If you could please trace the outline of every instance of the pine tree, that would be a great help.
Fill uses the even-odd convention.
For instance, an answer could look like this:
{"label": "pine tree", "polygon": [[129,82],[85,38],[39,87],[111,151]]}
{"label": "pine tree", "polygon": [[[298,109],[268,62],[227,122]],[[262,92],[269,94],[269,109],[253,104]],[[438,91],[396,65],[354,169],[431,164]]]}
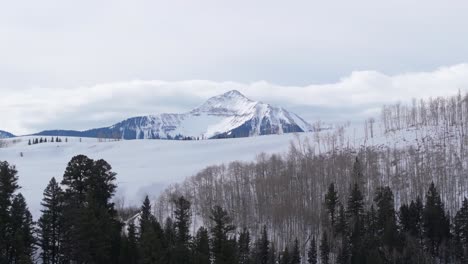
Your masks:
{"label": "pine tree", "polygon": [[190,202],[182,196],[175,201],[176,210],[174,211],[175,221],[176,240],[175,247],[175,263],[185,264],[192,263],[192,260],[189,247],[191,238],[189,229],[191,222]]}
{"label": "pine tree", "polygon": [[297,237],[294,242],[294,245],[291,257],[291,264],[300,264],[301,262],[301,257],[299,247],[299,243]]}
{"label": "pine tree", "polygon": [[12,218],[10,214],[15,192],[20,188],[17,183],[18,179],[17,175],[17,171],[14,166],[10,166],[8,162],[4,162],[0,161],[0,242],[0,263],[8,263],[9,260],[8,257],[12,247],[13,240],[13,236],[11,232],[12,224],[17,220]]}
{"label": "pine tree", "polygon": [[138,248],[138,244],[135,225],[132,221],[128,224],[127,231],[127,235],[122,237],[122,241],[123,241],[120,252],[120,259],[119,263],[126,264],[138,264],[139,262],[138,256],[139,256]]}
{"label": "pine tree", "polygon": [[250,234],[249,232],[245,227],[242,232],[240,234],[238,244],[238,254],[239,264],[249,264],[250,262]]}
{"label": "pine tree", "polygon": [[308,251],[307,253],[308,259],[307,259],[309,264],[317,264],[317,249],[316,240],[315,236],[312,236]]}
{"label": "pine tree", "polygon": [[331,183],[328,190],[327,194],[325,196],[325,205],[328,212],[330,218],[330,222],[333,228],[335,226],[336,212],[336,208],[338,204],[338,194],[335,190],[335,188],[334,183]]}
{"label": "pine tree", "polygon": [[210,253],[209,240],[208,231],[205,227],[200,227],[197,232],[194,243],[194,264],[209,264],[211,263],[210,258]]}
{"label": "pine tree", "polygon": [[55,264],[60,263],[60,247],[59,249],[60,241],[61,224],[62,202],[62,190],[54,178],[52,178],[44,191],[43,195],[44,197],[42,203],[43,209],[41,210],[42,214],[38,221],[38,243],[41,248],[41,256],[43,264]]}
{"label": "pine tree", "polygon": [[211,219],[213,223],[211,231],[212,237],[212,251],[214,262],[214,264],[220,264],[233,263],[232,248],[231,249],[232,243],[229,242],[229,235],[236,229],[231,223],[232,221],[228,214],[224,209],[219,206],[215,206],[211,211]]}
{"label": "pine tree", "polygon": [[328,240],[328,236],[327,232],[323,232],[320,247],[320,254],[321,264],[329,264],[330,256],[329,258],[330,253],[330,249]]}
{"label": "pine tree", "polygon": [[389,187],[381,187],[377,189],[374,201],[377,206],[377,232],[379,236],[380,236],[384,246],[386,246],[389,252],[391,252],[400,244],[398,231],[397,228],[396,218],[394,206],[394,199],[392,191]]}
{"label": "pine tree", "polygon": [[112,170],[111,166],[105,160],[99,160],[95,161],[83,155],[79,155],[72,158],[65,171],[62,182],[66,189],[63,196],[63,229],[61,242],[64,261],[89,262],[117,262],[119,257],[117,253],[120,241],[121,224],[116,219],[116,212],[114,208],[114,204],[110,202],[116,187],[114,183],[116,174]]}
{"label": "pine tree", "polygon": [[22,263],[26,264],[33,263],[33,259],[35,252],[35,240],[33,232],[34,223],[32,219],[32,216],[27,207],[24,197],[20,194],[15,196],[15,197],[12,203],[11,210],[11,217],[13,221],[10,228],[12,242],[11,245],[11,249],[9,253],[9,259],[8,263]]}
{"label": "pine tree", "polygon": [[438,255],[440,246],[444,240],[446,240],[449,236],[450,228],[449,221],[445,214],[444,207],[439,194],[436,189],[434,183],[432,182],[427,193],[426,198],[426,203],[423,212],[423,224],[424,236],[427,242],[427,246],[430,253],[434,256]]}
{"label": "pine tree", "polygon": [[148,196],[146,196],[141,208],[140,219],[140,227],[139,246],[140,250],[139,255],[140,263],[145,264],[149,264],[160,263],[163,257],[162,242],[162,232],[161,228],[159,224],[151,213],[151,205]]}
{"label": "pine tree", "polygon": [[359,188],[358,184],[354,184],[350,195],[348,199],[347,213],[349,229],[349,235],[351,247],[351,263],[363,263],[365,260],[363,240],[364,230],[363,220],[364,210],[364,205],[363,196]]}
{"label": "pine tree", "polygon": [[31,145],[31,139],[28,140],[28,145]]}
{"label": "pine tree", "polygon": [[364,189],[364,184],[365,186],[364,180],[363,171],[361,163],[358,157],[357,156],[353,165],[352,178],[352,183],[353,185],[357,185],[358,189],[362,192]]}

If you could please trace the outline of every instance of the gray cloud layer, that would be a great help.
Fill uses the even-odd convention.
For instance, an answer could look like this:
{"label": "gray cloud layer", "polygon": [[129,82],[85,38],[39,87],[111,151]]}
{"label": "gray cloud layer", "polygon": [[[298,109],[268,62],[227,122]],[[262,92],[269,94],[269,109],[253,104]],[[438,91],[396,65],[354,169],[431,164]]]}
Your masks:
{"label": "gray cloud layer", "polygon": [[137,81],[102,84],[65,89],[36,87],[23,90],[9,90],[0,97],[0,112],[4,114],[0,120],[0,128],[19,134],[34,132],[39,130],[59,128],[68,129],[85,129],[98,126],[106,126],[131,116],[165,112],[181,112],[188,111],[210,97],[233,89],[237,89],[252,99],[283,106],[301,115],[311,122],[319,119],[330,122],[336,121],[359,120],[364,117],[379,115],[380,105],[397,101],[408,102],[413,98],[423,98],[456,94],[459,90],[463,92],[468,88],[468,64],[459,64],[448,67],[444,67],[428,72],[417,72],[394,75],[387,75],[374,71],[356,71],[334,83],[299,86],[289,86],[277,85],[263,81],[250,83],[206,81],[202,80],[184,81]]}
{"label": "gray cloud layer", "polygon": [[173,0],[169,1],[151,0],[79,1],[57,0],[25,1],[6,1],[0,10],[0,89],[29,87],[38,85],[48,87],[71,87],[141,79],[181,80],[204,79],[219,81],[231,80],[246,83],[262,80],[289,85],[333,82],[355,70],[375,70],[389,74],[416,71],[428,71],[443,65],[452,65],[468,61],[468,28],[468,1],[441,1],[437,0],[411,1],[400,0],[386,1],[358,0],[354,1],[321,1],[309,0],[275,1],[268,0],[248,1],[199,0],[195,1]]}

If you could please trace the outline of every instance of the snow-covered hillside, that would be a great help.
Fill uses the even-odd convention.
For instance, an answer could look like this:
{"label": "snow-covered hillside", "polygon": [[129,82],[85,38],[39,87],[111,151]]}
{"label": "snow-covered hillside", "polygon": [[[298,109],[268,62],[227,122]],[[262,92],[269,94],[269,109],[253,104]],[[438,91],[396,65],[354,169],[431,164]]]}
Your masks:
{"label": "snow-covered hillside", "polygon": [[311,125],[295,114],[284,109],[248,99],[238,91],[234,90],[211,98],[198,107],[187,113],[179,114],[161,114],[136,117],[125,120],[109,127],[93,129],[81,132],[60,130],[38,132],[39,135],[91,137],[134,139],[177,138],[221,138],[244,137],[273,134],[280,134],[294,132],[305,132],[313,130]]}
{"label": "snow-covered hillside", "polygon": [[0,130],[0,139],[9,138],[15,137],[14,135],[6,131]]}
{"label": "snow-covered hillside", "polygon": [[68,142],[54,143],[50,142],[32,145],[28,145],[28,140],[35,137],[20,137],[15,139],[17,143],[11,144],[5,148],[0,148],[0,160],[5,160],[16,166],[19,173],[19,183],[22,187],[21,191],[24,195],[34,216],[38,216],[43,191],[52,176],[60,181],[69,160],[75,155],[83,154],[95,159],[104,159],[110,163],[117,174],[118,189],[116,198],[125,197],[126,203],[135,205],[140,203],[146,193],[154,198],[165,188],[170,184],[180,182],[187,177],[193,175],[206,166],[237,160],[247,161],[252,160],[261,152],[274,153],[286,151],[290,143],[296,137],[292,134],[259,137],[190,141],[158,140],[143,140],[100,142],[96,139],[84,138],[68,138]]}

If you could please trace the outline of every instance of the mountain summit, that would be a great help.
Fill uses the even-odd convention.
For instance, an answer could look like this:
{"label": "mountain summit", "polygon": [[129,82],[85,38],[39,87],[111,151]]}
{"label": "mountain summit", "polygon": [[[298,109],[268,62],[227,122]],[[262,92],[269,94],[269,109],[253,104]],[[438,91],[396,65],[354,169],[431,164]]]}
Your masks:
{"label": "mountain summit", "polygon": [[49,130],[38,133],[38,135],[63,136],[98,137],[130,139],[159,139],[210,138],[247,137],[251,136],[311,131],[311,125],[295,114],[274,106],[260,102],[251,100],[236,90],[232,90],[220,95],[210,98],[203,104],[189,112],[180,114],[171,114],[167,113],[129,118],[112,126],[82,131]]}

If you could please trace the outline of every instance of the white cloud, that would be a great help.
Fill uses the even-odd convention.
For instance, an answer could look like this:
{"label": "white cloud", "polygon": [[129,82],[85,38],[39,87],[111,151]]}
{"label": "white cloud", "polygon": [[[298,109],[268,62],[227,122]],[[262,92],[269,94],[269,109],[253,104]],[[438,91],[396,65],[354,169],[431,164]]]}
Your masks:
{"label": "white cloud", "polygon": [[290,109],[303,116],[311,122],[318,117],[323,121],[355,120],[376,112],[376,108],[383,104],[399,101],[408,102],[413,98],[422,98],[450,95],[468,90],[468,64],[459,64],[448,67],[444,67],[428,72],[417,72],[394,75],[388,75],[374,71],[357,71],[335,83],[309,85],[305,86],[282,86],[263,81],[251,83],[219,82],[201,80],[183,81],[137,81],[102,84],[65,89],[38,87],[21,90],[8,89],[3,91],[0,100],[0,128],[19,134],[30,133],[45,129],[86,129],[98,126],[106,126],[131,116],[165,112],[179,112],[188,111],[210,97],[233,89],[237,89],[252,99],[283,106]]}

